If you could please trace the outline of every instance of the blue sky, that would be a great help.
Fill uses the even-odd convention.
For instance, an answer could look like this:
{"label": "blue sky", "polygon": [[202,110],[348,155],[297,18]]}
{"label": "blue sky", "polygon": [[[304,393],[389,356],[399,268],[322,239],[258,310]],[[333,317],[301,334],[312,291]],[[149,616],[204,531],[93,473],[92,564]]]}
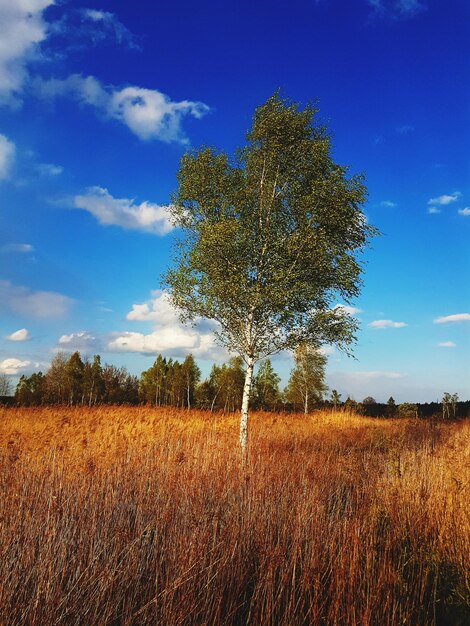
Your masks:
{"label": "blue sky", "polygon": [[[211,363],[227,357],[215,343],[207,322],[196,329],[181,327],[159,286],[160,275],[171,262],[172,233],[166,210],[181,155],[189,148],[209,143],[230,152],[242,143],[254,109],[281,86],[284,95],[303,104],[317,98],[321,116],[332,128],[335,160],[366,174],[369,196],[364,212],[382,232],[365,256],[364,288],[354,307],[361,324],[354,360],[328,348],[328,386],[360,400],[367,394],[386,401],[391,394],[398,401],[433,401],[448,391],[470,399],[470,256],[468,244],[470,228],[468,41],[470,11],[466,0],[269,0],[226,2],[167,2],[0,0],[0,203],[0,370],[16,382],[19,374],[45,368],[57,350],[79,350],[84,354],[101,353],[104,359],[138,373],[149,367],[158,351],[176,358],[193,351],[206,374]],[[284,354],[274,364],[285,383],[292,363]]]}

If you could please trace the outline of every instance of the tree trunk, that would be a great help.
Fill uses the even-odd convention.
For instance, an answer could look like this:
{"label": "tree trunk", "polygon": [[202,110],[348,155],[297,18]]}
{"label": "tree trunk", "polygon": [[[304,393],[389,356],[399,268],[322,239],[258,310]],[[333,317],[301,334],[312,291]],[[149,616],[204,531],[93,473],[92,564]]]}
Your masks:
{"label": "tree trunk", "polygon": [[242,404],[240,420],[240,442],[242,457],[245,458],[247,453],[248,435],[248,409],[251,392],[252,380],[253,375],[254,361],[251,356],[248,361],[243,392]]}

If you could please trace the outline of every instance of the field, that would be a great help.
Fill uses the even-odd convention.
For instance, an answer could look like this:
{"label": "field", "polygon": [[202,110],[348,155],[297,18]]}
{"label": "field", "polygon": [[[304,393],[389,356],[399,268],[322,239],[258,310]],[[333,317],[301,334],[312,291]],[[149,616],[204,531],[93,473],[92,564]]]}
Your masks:
{"label": "field", "polygon": [[249,459],[244,467],[238,456],[237,416],[212,415],[204,412],[122,407],[0,409],[0,625],[222,625],[421,625],[470,623],[469,422],[432,424],[426,421],[368,419],[340,413],[297,415],[252,414]]}

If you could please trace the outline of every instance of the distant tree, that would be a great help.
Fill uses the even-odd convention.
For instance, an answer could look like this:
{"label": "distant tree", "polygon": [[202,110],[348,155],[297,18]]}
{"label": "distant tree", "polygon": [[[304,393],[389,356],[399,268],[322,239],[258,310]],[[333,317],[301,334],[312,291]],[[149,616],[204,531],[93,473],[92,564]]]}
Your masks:
{"label": "distant tree", "polygon": [[68,358],[66,354],[62,352],[58,352],[52,360],[49,368],[45,376],[44,385],[44,399],[47,404],[66,404],[69,400],[69,379],[67,369]]}
{"label": "distant tree", "polygon": [[83,392],[84,402],[90,406],[100,403],[103,399],[104,393],[103,369],[101,365],[101,357],[98,355],[94,355],[92,364],[88,361],[84,364],[83,383]]}
{"label": "distant tree", "polygon": [[195,389],[195,403],[198,408],[208,410],[213,408],[212,404],[214,396],[214,390],[210,382],[210,379],[208,378],[197,385]]}
{"label": "distant tree", "polygon": [[242,357],[232,357],[227,364],[223,364],[220,366],[214,365],[211,371],[206,389],[211,395],[210,407],[212,412],[216,408],[228,412],[233,412],[239,405],[243,392],[245,374]]}
{"label": "distant tree", "polygon": [[338,405],[340,404],[341,399],[341,395],[336,389],[332,389],[330,400],[333,405],[334,409],[336,410]]}
{"label": "distant tree", "polygon": [[348,396],[344,404],[344,410],[351,413],[359,413],[361,408],[358,402],[352,399]]}
{"label": "distant tree", "polygon": [[362,404],[364,405],[368,405],[377,404],[376,400],[371,396],[367,396],[367,397],[363,399]]}
{"label": "distant tree", "polygon": [[397,408],[393,397],[390,397],[387,403],[386,415],[389,417],[394,417],[396,414]]}
{"label": "distant tree", "polygon": [[306,415],[313,404],[319,402],[322,398],[327,388],[324,381],[325,373],[326,357],[319,351],[317,346],[313,346],[305,343],[297,347],[294,356],[294,367],[291,373],[286,392],[289,401],[295,405],[301,405]]}
{"label": "distant tree", "polygon": [[459,394],[455,393],[451,396],[450,400],[450,404],[452,409],[453,418],[455,419],[456,415],[457,404],[459,399],[458,395]]}
{"label": "distant tree", "polygon": [[0,397],[4,396],[5,397],[10,395],[11,391],[11,385],[9,377],[5,374],[4,373],[0,373]]}
{"label": "distant tree", "polygon": [[156,406],[160,406],[165,403],[167,377],[168,371],[168,365],[166,359],[159,354],[154,363],[148,370],[142,372],[139,385],[139,394],[142,401],[148,404],[153,404]]}
{"label": "distant tree", "polygon": [[459,398],[457,393],[452,394],[445,392],[443,396],[442,403],[442,415],[443,419],[447,418],[450,419],[451,415],[454,419],[456,416],[457,405]]}
{"label": "distant tree", "polygon": [[279,402],[280,400],[280,393],[279,388],[280,378],[274,370],[271,363],[270,359],[268,359],[262,362],[254,379],[255,399],[257,406],[265,410],[274,410]]}
{"label": "distant tree", "polygon": [[296,104],[283,100],[277,92],[255,111],[246,146],[232,158],[211,148],[184,154],[178,174],[178,191],[172,199],[172,214],[182,238],[176,248],[176,267],[167,273],[165,282],[170,291],[172,303],[181,311],[183,319],[207,318],[218,322],[217,337],[222,344],[242,357],[246,366],[240,418],[240,443],[242,452],[246,452],[248,433],[248,408],[252,390],[253,369],[256,362],[285,349],[295,349],[299,344],[325,342],[347,347],[354,338],[357,322],[343,310],[331,307],[339,296],[347,302],[359,293],[362,268],[356,258],[376,232],[368,223],[360,208],[367,196],[362,176],[347,177],[347,168],[333,162],[330,137],[325,126],[316,122],[317,109],[310,105],[302,110]]}
{"label": "distant tree", "polygon": [[401,417],[418,417],[418,408],[417,404],[411,403],[401,403],[398,407],[398,415]]}
{"label": "distant tree", "polygon": [[442,399],[442,415],[443,419],[450,418],[450,412],[452,397],[450,393],[446,392],[445,392]]}
{"label": "distant tree", "polygon": [[137,404],[139,398],[138,394],[139,388],[139,382],[137,377],[130,375],[125,367],[118,367],[109,364],[105,364],[102,371],[104,390],[103,402],[110,404]]}
{"label": "distant tree", "polygon": [[188,410],[194,403],[195,390],[201,376],[200,370],[191,353],[185,359],[182,365],[181,374],[185,389],[185,403]]}
{"label": "distant tree", "polygon": [[45,379],[41,371],[37,373],[33,373],[29,378],[23,375],[20,378],[15,391],[15,402],[24,406],[36,406],[42,404],[43,400]]}
{"label": "distant tree", "polygon": [[66,364],[66,373],[67,385],[69,397],[68,402],[70,405],[82,403],[84,402],[83,391],[84,373],[85,367],[79,352],[77,351],[71,355]]}

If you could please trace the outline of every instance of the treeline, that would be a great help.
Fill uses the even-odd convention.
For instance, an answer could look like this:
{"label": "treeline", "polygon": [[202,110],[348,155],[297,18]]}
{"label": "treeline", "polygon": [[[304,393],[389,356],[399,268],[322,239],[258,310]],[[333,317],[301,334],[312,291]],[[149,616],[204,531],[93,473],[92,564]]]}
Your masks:
{"label": "treeline", "polygon": [[[201,373],[191,353],[181,362],[158,355],[153,365],[138,377],[130,374],[125,368],[102,363],[99,354],[90,359],[83,359],[78,351],[69,356],[59,352],[53,359],[47,373],[38,372],[28,376],[22,375],[15,390],[14,403],[25,406],[49,404],[85,405],[110,404],[145,404],[157,406],[173,406],[179,408],[198,408],[230,412],[240,409],[245,378],[245,366],[241,357],[233,357],[225,364],[213,366],[207,379],[201,381]],[[324,377],[325,357],[315,351],[304,349],[296,352],[295,363],[288,385],[284,390],[280,389],[280,378],[273,368],[269,359],[261,363],[253,380],[252,408],[274,411],[282,409],[309,410],[322,402],[325,390]]]}
{"label": "treeline", "polygon": [[470,415],[470,401],[459,401],[457,394],[444,393],[444,396],[440,402],[423,403],[410,403],[406,402],[397,405],[392,397],[385,403],[379,403],[372,397],[367,397],[361,402],[354,401],[348,397],[342,406],[347,410],[364,416],[373,417],[415,417],[420,418],[441,417],[444,419],[452,419],[466,417]]}
{"label": "treeline", "polygon": [[[78,351],[70,355],[59,353],[54,357],[46,374],[39,372],[21,377],[16,388],[13,402],[18,405],[28,406],[54,404],[82,405],[115,404],[170,406],[178,408],[197,408],[215,411],[233,412],[240,409],[245,378],[245,366],[241,357],[235,357],[221,365],[213,365],[208,378],[201,381],[201,372],[192,355],[188,354],[182,362],[158,355],[153,365],[138,377],[129,373],[126,368],[102,363],[99,354],[90,359],[83,359]],[[253,379],[252,408],[270,411],[302,411],[306,413],[315,408],[330,407],[373,417],[429,417],[438,415],[447,418],[463,417],[470,414],[470,402],[460,402],[457,395],[445,394],[441,402],[418,404],[408,403],[396,404],[392,397],[385,403],[379,403],[369,396],[359,403],[348,397],[343,403],[340,393],[333,389],[327,397],[328,389],[324,382],[326,358],[317,350],[303,346],[294,353],[294,364],[287,386],[281,391],[280,380],[269,359],[261,363]]]}

